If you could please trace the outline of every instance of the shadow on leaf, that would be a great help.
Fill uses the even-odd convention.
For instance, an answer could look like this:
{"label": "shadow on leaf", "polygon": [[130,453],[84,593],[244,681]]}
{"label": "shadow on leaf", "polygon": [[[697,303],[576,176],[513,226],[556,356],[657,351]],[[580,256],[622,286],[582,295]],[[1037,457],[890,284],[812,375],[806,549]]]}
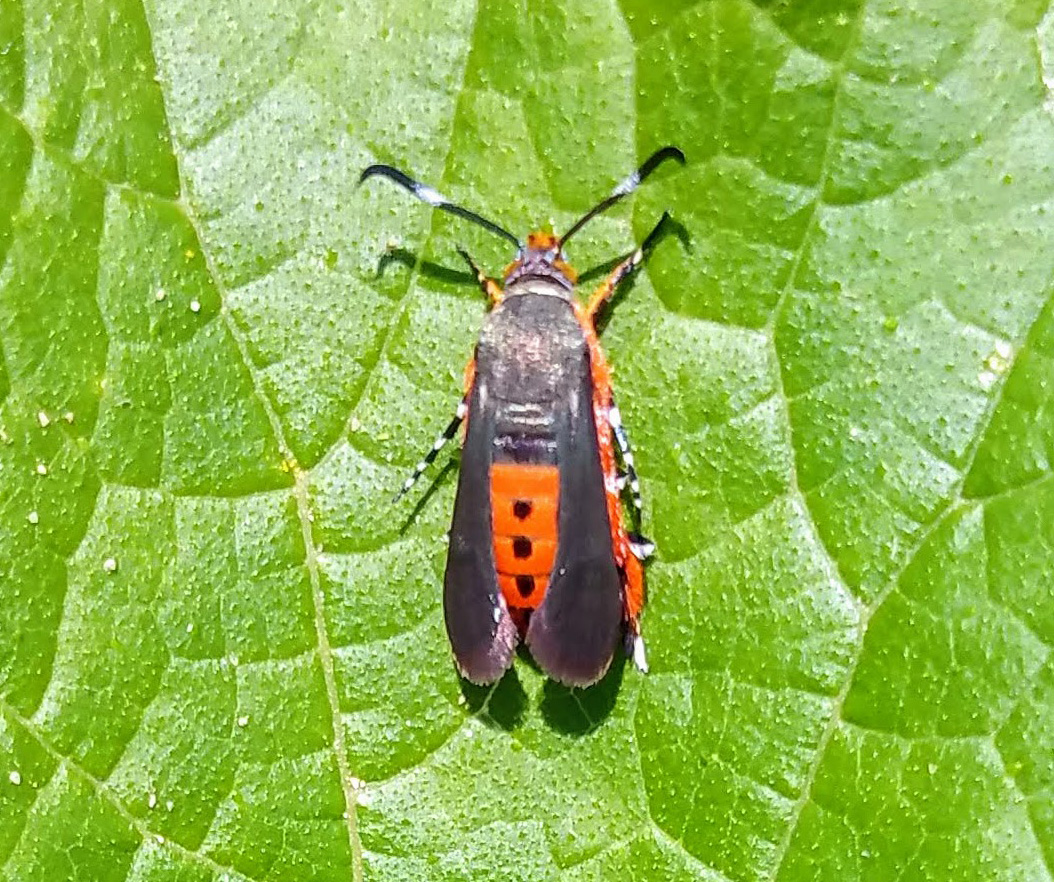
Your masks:
{"label": "shadow on leaf", "polygon": [[461,677],[461,688],[470,712],[479,715],[485,722],[489,722],[506,731],[512,731],[521,725],[527,705],[527,696],[517,676],[515,668],[511,668],[497,683],[491,686],[479,686]]}
{"label": "shadow on leaf", "polygon": [[551,680],[545,683],[540,709],[547,723],[557,731],[574,736],[585,735],[599,726],[614,708],[621,686],[626,660],[623,654],[619,651],[605,676],[592,686],[583,689],[568,687]]}
{"label": "shadow on leaf", "polygon": [[415,503],[413,508],[404,520],[399,530],[399,535],[403,537],[417,519],[421,512],[441,486],[446,483],[448,476],[457,469],[459,460],[456,454],[442,465],[435,477],[429,483],[426,489]]}
{"label": "shadow on leaf", "polygon": [[388,250],[380,257],[377,267],[377,278],[381,278],[392,264],[399,264],[410,270],[418,269],[422,274],[438,281],[454,285],[463,285],[473,288],[477,288],[476,280],[472,274],[465,270],[456,270],[428,260],[419,260],[415,253],[402,247],[397,247]]}
{"label": "shadow on leaf", "polygon": [[[598,334],[602,334],[620,302],[631,293],[636,283],[636,272],[619,285],[610,301],[600,310],[596,324]],[[682,247],[688,253],[692,252],[690,236],[686,227],[670,215],[663,223],[654,241],[649,246],[649,254],[664,240],[671,235],[676,236]],[[631,255],[632,251],[592,268],[579,277],[579,285],[605,277],[620,263]]]}

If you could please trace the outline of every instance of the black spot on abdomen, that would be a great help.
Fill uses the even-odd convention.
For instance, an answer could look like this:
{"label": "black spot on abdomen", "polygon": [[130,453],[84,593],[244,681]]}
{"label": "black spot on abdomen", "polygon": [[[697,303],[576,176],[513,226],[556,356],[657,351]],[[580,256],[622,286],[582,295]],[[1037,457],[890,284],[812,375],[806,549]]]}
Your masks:
{"label": "black spot on abdomen", "polygon": [[533,593],[535,586],[535,581],[533,575],[517,575],[515,578],[516,582],[516,586],[519,593],[523,598],[528,598]]}

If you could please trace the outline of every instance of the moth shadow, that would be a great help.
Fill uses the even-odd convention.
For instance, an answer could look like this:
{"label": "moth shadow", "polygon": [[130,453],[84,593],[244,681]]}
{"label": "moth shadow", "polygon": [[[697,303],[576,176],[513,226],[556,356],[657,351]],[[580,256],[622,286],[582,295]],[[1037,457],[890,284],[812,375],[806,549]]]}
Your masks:
{"label": "moth shadow", "polygon": [[400,265],[411,271],[418,269],[421,274],[437,281],[452,285],[463,285],[478,289],[475,277],[465,269],[455,269],[427,260],[420,259],[416,253],[406,248],[397,247],[386,250],[378,260],[376,278],[382,278],[392,265]]}
{"label": "moth shadow", "polygon": [[497,683],[490,686],[479,686],[461,677],[461,688],[468,708],[473,714],[477,714],[484,720],[510,733],[521,726],[528,704],[528,698],[514,667],[511,667]]}
{"label": "moth shadow", "polygon": [[549,679],[543,688],[543,696],[540,706],[541,713],[549,726],[562,733],[573,736],[583,736],[598,728],[614,709],[621,687],[627,658],[618,651],[608,671],[601,680],[591,686],[583,688],[569,687]]}
{"label": "moth shadow", "polygon": [[456,453],[440,467],[438,472],[430,482],[402,523],[398,531],[400,537],[404,536],[414,523],[435,494],[445,483],[451,473],[457,470],[459,460]]}
{"label": "moth shadow", "polygon": [[[674,217],[668,216],[659,229],[657,236],[648,246],[649,254],[663,241],[670,236],[675,236],[685,251],[690,254],[692,250],[691,239],[688,229]],[[606,303],[597,316],[597,332],[601,335],[611,319],[619,303],[631,293],[636,284],[637,272],[633,274],[619,285],[611,299]],[[579,277],[579,285],[602,280],[619,264],[634,252],[629,251],[622,255],[591,268]],[[644,266],[648,266],[646,256]]]}

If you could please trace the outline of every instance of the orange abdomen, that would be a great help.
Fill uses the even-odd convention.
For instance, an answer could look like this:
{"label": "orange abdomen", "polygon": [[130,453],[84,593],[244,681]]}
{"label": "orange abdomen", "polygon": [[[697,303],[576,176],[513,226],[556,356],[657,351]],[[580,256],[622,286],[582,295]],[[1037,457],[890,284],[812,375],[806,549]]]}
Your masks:
{"label": "orange abdomen", "polygon": [[491,495],[494,554],[499,584],[509,608],[536,609],[544,598],[556,553],[559,474],[556,466],[531,464],[494,463],[491,468]]}

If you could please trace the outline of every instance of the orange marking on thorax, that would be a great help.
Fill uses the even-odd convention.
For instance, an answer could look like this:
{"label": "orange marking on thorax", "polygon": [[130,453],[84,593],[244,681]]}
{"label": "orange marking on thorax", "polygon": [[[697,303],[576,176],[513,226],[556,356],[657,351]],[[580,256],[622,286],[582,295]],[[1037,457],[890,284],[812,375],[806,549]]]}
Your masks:
{"label": "orange marking on thorax", "polygon": [[536,609],[544,597],[556,552],[559,487],[559,472],[556,466],[494,463],[490,475],[494,554],[499,583],[508,607]]}
{"label": "orange marking on thorax", "polygon": [[[559,244],[559,238],[551,232],[537,231],[528,233],[527,242],[528,251],[547,251],[551,249],[557,253],[551,260],[551,265],[561,272],[573,285],[577,284],[578,274],[576,270],[564,260],[558,250]],[[514,270],[522,265],[524,259],[521,255],[503,269],[503,279],[507,280]]]}

